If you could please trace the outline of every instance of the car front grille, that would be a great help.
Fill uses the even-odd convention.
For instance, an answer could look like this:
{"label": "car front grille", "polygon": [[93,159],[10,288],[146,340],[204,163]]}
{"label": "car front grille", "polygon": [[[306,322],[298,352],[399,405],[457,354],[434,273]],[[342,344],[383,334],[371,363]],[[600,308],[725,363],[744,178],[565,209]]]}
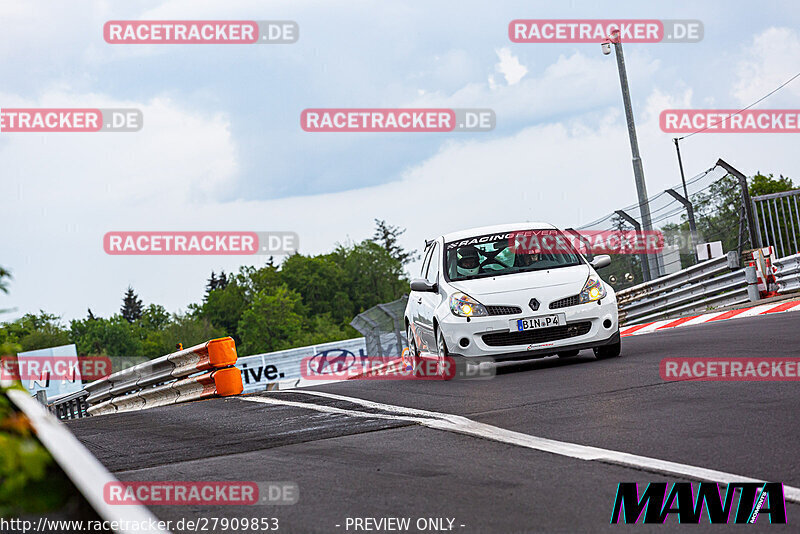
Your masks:
{"label": "car front grille", "polygon": [[549,304],[549,309],[555,309],[567,307],[574,306],[578,304],[578,295],[568,297],[564,298],[554,301]]}
{"label": "car front grille", "polygon": [[485,306],[487,311],[488,315],[492,316],[503,315],[511,315],[523,313],[522,312],[521,308],[514,306]]}
{"label": "car front grille", "polygon": [[482,340],[489,346],[501,346],[524,345],[541,343],[580,336],[588,333],[591,328],[591,321],[583,321],[554,327],[522,331],[483,334]]}

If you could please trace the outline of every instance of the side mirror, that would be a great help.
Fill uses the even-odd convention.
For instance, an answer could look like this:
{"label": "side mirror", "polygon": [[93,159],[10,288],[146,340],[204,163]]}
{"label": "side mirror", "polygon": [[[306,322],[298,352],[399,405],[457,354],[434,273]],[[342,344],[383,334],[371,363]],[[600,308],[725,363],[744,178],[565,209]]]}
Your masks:
{"label": "side mirror", "polygon": [[592,259],[589,263],[591,264],[594,269],[600,269],[609,266],[611,263],[611,257],[608,255],[598,255]]}
{"label": "side mirror", "polygon": [[411,281],[410,286],[411,291],[426,292],[438,292],[438,283],[431,283],[424,279],[416,279]]}

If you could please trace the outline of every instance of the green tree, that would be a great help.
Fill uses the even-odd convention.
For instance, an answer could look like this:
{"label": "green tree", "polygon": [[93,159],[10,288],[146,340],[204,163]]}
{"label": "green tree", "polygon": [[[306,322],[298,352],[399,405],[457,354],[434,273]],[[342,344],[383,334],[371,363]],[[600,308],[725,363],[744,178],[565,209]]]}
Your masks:
{"label": "green tree", "polygon": [[292,346],[297,347],[313,345],[334,341],[354,338],[360,335],[355,329],[348,325],[343,325],[338,323],[327,314],[312,316],[308,321],[305,327],[305,331],[295,340]]}
{"label": "green tree", "polygon": [[204,302],[211,292],[217,289],[223,289],[227,286],[228,282],[228,276],[226,275],[224,270],[222,270],[218,278],[213,270],[207,282],[206,287],[206,293],[204,298]]}
{"label": "green tree", "polygon": [[133,323],[141,318],[143,310],[143,305],[141,300],[136,294],[131,286],[128,286],[127,290],[123,298],[123,304],[120,310],[121,316],[130,323]]}
{"label": "green tree", "polygon": [[793,182],[789,177],[785,177],[781,175],[776,179],[773,174],[765,175],[758,173],[752,177],[751,182],[748,188],[751,196],[757,196],[788,191],[795,189]]}
{"label": "green tree", "polygon": [[211,339],[222,337],[226,335],[221,329],[213,326],[208,320],[190,315],[174,315],[160,330],[145,330],[145,336],[142,342],[141,355],[148,358],[156,358],[174,352],[176,345],[180,342],[186,348],[205,342]]}
{"label": "green tree", "polygon": [[356,245],[347,246],[339,245],[332,255],[344,272],[344,278],[341,283],[342,291],[349,296],[354,306],[353,312],[357,314],[379,303],[387,302],[398,298],[408,291],[408,281],[405,277],[402,264],[398,259],[391,257],[386,249],[371,241],[366,240]]}
{"label": "green tree", "polygon": [[[641,283],[643,280],[640,255],[626,253],[624,254],[611,254],[611,264],[598,272],[598,275],[604,280],[612,285],[616,291]],[[621,217],[614,215],[610,221],[613,230],[623,234],[634,229]]]}
{"label": "green tree", "polygon": [[271,290],[283,284],[282,274],[277,266],[272,263],[268,263],[262,267],[248,266],[242,266],[237,274],[231,276],[231,283],[235,283],[242,287],[245,291],[246,299],[250,300],[254,294],[262,290]]}
{"label": "green tree", "polygon": [[399,237],[407,231],[396,226],[389,225],[385,220],[376,219],[374,219],[376,227],[375,232],[371,240],[380,245],[386,250],[391,257],[397,259],[403,266],[417,259],[416,250],[406,251],[398,243]]}
{"label": "green tree", "polygon": [[131,323],[120,315],[115,315],[110,318],[103,318],[76,320],[70,322],[70,339],[76,344],[79,355],[137,356],[141,356],[143,343],[139,325]]}
{"label": "green tree", "polygon": [[207,282],[206,287],[206,291],[204,301],[207,300],[209,293],[214,290],[217,289],[218,279],[214,271],[212,271],[210,277]]}
{"label": "green tree", "polygon": [[7,390],[23,388],[18,383],[9,387],[0,387],[0,481],[0,518],[49,514],[64,509],[75,490],[66,475],[60,470],[47,449],[38,440],[27,417],[16,409],[7,396]]}
{"label": "green tree", "polygon": [[22,351],[27,351],[64,345],[70,343],[69,333],[62,324],[59,316],[40,311],[39,315],[27,314],[11,323],[4,323],[2,340],[19,344]]}
{"label": "green tree", "polygon": [[0,265],[0,292],[8,294],[8,282],[11,278],[11,273]]}
{"label": "green tree", "polygon": [[[12,277],[9,271],[1,266],[0,267],[0,293],[8,293],[8,283]],[[5,309],[0,309],[0,314],[8,312],[13,310]]]}
{"label": "green tree", "polygon": [[163,306],[155,304],[150,304],[143,311],[139,322],[142,327],[149,331],[161,331],[169,325],[171,320],[170,315]]}
{"label": "green tree", "polygon": [[237,343],[242,340],[237,329],[243,313],[247,308],[249,303],[246,288],[234,281],[222,289],[215,289],[208,294],[207,299],[200,309],[199,317],[208,321],[213,325],[222,329],[228,335],[234,338]]}
{"label": "green tree", "polygon": [[253,300],[248,309],[243,312],[239,327],[239,331],[242,338],[242,353],[251,354],[285,349],[294,346],[303,331],[304,313],[301,296],[283,284],[272,291],[263,290],[254,295]]}
{"label": "green tree", "polygon": [[281,266],[280,275],[280,280],[293,290],[300,294],[303,302],[311,315],[327,314],[336,323],[340,324],[352,319],[353,304],[348,294],[342,289],[342,284],[346,277],[343,269],[332,255],[306,256],[295,254],[286,259]]}

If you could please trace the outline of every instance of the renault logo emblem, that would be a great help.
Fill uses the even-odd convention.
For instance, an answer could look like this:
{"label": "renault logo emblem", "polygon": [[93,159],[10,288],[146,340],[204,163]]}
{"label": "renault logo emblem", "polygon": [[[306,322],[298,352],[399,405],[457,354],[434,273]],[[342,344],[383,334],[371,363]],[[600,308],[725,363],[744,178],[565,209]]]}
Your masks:
{"label": "renault logo emblem", "polygon": [[529,301],[529,306],[533,311],[537,311],[539,307],[539,303],[537,299],[533,298]]}

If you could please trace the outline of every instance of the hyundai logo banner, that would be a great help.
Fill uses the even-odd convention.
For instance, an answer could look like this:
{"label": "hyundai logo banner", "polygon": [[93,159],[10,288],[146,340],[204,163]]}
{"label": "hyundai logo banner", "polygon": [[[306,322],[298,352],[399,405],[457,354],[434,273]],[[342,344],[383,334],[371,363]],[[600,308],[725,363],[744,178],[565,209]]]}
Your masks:
{"label": "hyundai logo banner", "polygon": [[366,341],[364,337],[334,342],[239,358],[235,366],[241,370],[244,388],[243,392],[247,393],[266,390],[268,384],[283,382],[290,382],[299,380],[304,376],[301,372],[301,367],[304,363],[313,367],[313,373],[324,374],[329,367],[333,371],[342,372],[345,367],[353,366],[367,357]]}

